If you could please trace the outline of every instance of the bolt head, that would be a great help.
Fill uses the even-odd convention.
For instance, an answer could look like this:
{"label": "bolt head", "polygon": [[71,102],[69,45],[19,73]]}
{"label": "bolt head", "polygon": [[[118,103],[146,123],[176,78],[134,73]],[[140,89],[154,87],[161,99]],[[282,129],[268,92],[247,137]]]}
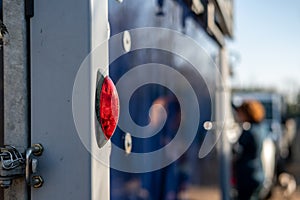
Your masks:
{"label": "bolt head", "polygon": [[34,188],[38,188],[42,187],[42,186],[44,182],[42,177],[40,176],[33,176],[32,179],[32,185]]}

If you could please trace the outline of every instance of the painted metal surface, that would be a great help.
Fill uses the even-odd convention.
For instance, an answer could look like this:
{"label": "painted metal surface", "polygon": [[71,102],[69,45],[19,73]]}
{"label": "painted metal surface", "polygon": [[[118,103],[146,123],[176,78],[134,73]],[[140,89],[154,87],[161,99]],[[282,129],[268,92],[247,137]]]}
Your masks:
{"label": "painted metal surface", "polygon": [[[143,173],[130,173],[114,168],[114,160],[119,157],[119,149],[124,149],[124,157],[129,157],[133,154],[151,153],[164,148],[175,136],[179,126],[178,122],[180,113],[180,108],[176,94],[172,93],[168,87],[163,87],[157,84],[148,84],[138,88],[131,97],[129,105],[122,104],[122,95],[120,95],[121,113],[125,106],[129,106],[130,114],[134,122],[141,126],[148,126],[151,120],[151,111],[150,107],[154,104],[159,103],[163,105],[168,116],[163,127],[157,134],[145,137],[146,133],[141,131],[137,132],[127,130],[132,136],[132,146],[130,155],[126,155],[126,132],[120,126],[111,140],[113,144],[111,162],[111,200],[144,199],[189,199],[192,188],[218,187],[219,181],[219,160],[216,155],[216,151],[212,151],[209,155],[200,160],[198,154],[206,133],[203,127],[204,122],[212,120],[214,113],[216,93],[208,95],[208,87],[214,88],[216,83],[215,75],[199,74],[186,58],[198,57],[202,64],[195,68],[209,69],[213,71],[214,64],[207,58],[219,52],[218,46],[206,32],[206,16],[197,16],[184,1],[161,0],[144,1],[140,0],[127,0],[120,4],[113,1],[109,1],[109,18],[112,35],[135,28],[152,27],[168,28],[191,37],[194,41],[206,50],[206,55],[196,51],[186,44],[176,40],[174,36],[166,37],[163,32],[150,32],[144,38],[132,31],[131,36],[132,51],[122,56],[110,65],[110,73],[118,88],[118,81],[130,71],[147,63],[153,63],[148,68],[158,67],[162,64],[169,66],[185,76],[190,82],[197,96],[201,116],[196,136],[190,147],[180,158],[164,168]],[[169,49],[182,49],[188,56],[183,58],[161,49],[141,49],[135,48],[145,40],[154,46],[165,46]],[[181,84],[178,79],[167,78],[163,73],[153,71],[153,73],[147,73],[147,77],[155,77],[165,83],[178,88]],[[134,168],[136,165],[143,166],[151,166],[155,160],[151,163],[145,158],[145,162],[128,162],[127,166]],[[122,45],[122,39],[119,43],[112,43],[110,47],[110,58],[115,58],[115,49]],[[140,81],[145,78],[142,72],[131,79]],[[191,127],[185,127],[185,133],[190,135]],[[177,151],[169,151],[169,157],[173,156]],[[208,81],[203,81],[203,75]],[[182,89],[181,94],[187,92]],[[129,80],[128,85],[132,84]],[[158,156],[157,160],[162,159]]]}
{"label": "painted metal surface", "polygon": [[[31,20],[31,120],[31,143],[41,143],[44,147],[44,154],[39,160],[39,170],[44,179],[43,187],[31,190],[31,200],[45,199],[70,199],[74,200],[91,199],[109,200],[109,167],[97,161],[92,155],[97,148],[95,136],[95,98],[97,71],[101,67],[105,69],[106,65],[96,66],[91,62],[89,66],[83,70],[81,86],[81,99],[82,121],[77,123],[82,123],[84,132],[89,140],[88,146],[84,146],[79,136],[76,123],[73,117],[72,107],[74,103],[72,99],[75,79],[82,62],[91,51],[108,38],[107,0],[96,0],[84,1],[80,0],[52,1],[40,0],[42,1],[34,1],[34,16]],[[109,59],[106,45],[97,57],[101,58],[104,64]],[[109,156],[109,144],[106,150]]]}

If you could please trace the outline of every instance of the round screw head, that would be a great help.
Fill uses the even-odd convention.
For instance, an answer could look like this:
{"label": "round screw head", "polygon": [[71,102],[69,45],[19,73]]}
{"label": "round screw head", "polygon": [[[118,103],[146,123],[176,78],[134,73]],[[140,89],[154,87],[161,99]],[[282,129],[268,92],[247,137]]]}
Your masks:
{"label": "round screw head", "polygon": [[34,188],[38,188],[42,187],[42,186],[44,182],[42,177],[40,176],[33,176],[32,179],[32,185]]}
{"label": "round screw head", "polygon": [[38,143],[39,144],[33,144],[33,146],[32,146],[34,149],[33,154],[36,156],[41,156],[43,152],[44,149],[42,145]]}

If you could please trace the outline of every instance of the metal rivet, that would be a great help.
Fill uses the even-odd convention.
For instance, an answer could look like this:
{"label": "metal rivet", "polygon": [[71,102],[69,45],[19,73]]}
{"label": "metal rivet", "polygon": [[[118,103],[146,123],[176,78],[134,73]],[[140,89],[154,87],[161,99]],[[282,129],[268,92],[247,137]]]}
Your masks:
{"label": "metal rivet", "polygon": [[124,143],[125,149],[126,154],[130,154],[132,150],[132,139],[131,134],[127,133],[125,135],[125,139]]}
{"label": "metal rivet", "polygon": [[208,131],[212,129],[213,127],[213,123],[209,121],[206,121],[203,125],[204,129]]}
{"label": "metal rivet", "polygon": [[42,187],[42,186],[44,182],[42,177],[40,176],[33,176],[32,179],[32,185],[34,188],[38,188]]}
{"label": "metal rivet", "polygon": [[131,37],[129,31],[124,31],[123,34],[123,47],[126,52],[129,52],[131,49]]}
{"label": "metal rivet", "polygon": [[43,152],[43,146],[40,144],[35,144],[32,146],[34,150],[33,151],[33,155],[37,156],[41,156]]}

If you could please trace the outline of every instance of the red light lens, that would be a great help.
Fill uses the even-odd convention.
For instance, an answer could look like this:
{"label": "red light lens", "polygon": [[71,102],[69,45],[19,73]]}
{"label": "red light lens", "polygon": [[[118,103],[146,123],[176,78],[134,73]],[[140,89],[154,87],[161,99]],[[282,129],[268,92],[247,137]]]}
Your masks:
{"label": "red light lens", "polygon": [[109,140],[112,136],[116,128],[118,122],[119,116],[119,100],[118,96],[117,91],[114,84],[108,76],[104,78],[100,94],[99,115],[100,117],[100,124],[106,138],[107,139]]}

